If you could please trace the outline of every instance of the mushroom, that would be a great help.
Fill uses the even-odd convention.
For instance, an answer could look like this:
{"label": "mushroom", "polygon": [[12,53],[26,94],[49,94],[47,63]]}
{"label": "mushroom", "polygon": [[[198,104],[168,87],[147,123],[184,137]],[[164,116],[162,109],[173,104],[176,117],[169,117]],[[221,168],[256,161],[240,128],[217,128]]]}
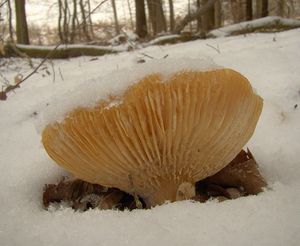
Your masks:
{"label": "mushroom", "polygon": [[148,208],[169,201],[188,199],[195,194],[194,189],[196,182],[213,175],[226,166],[240,151],[252,135],[262,110],[263,99],[254,93],[248,80],[239,73],[229,69],[219,69],[211,71],[192,71],[184,70],[166,77],[158,73],[149,75],[129,87],[120,97],[122,102],[118,104],[113,103],[115,96],[106,101],[102,100],[96,106],[88,108],[78,108],[70,112],[61,123],[55,123],[47,125],[42,134],[42,142],[47,152],[52,159],[75,176],[88,182],[110,187],[115,187],[132,194],[142,197]]}

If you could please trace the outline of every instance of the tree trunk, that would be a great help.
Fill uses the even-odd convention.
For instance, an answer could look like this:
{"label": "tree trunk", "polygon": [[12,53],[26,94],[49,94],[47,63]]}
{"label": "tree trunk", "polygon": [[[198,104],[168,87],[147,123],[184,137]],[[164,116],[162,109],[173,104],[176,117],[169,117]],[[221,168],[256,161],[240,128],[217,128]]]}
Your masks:
{"label": "tree trunk", "polygon": [[215,3],[215,7],[214,5],[215,11],[215,28],[221,27],[222,25],[222,5],[221,0],[217,0]]}
{"label": "tree trunk", "polygon": [[134,29],[134,24],[132,14],[132,10],[131,5],[129,0],[127,0],[128,9],[129,13],[130,19],[131,28]]}
{"label": "tree trunk", "polygon": [[268,0],[262,0],[262,4],[261,17],[265,17],[269,15],[268,6]]}
{"label": "tree trunk", "polygon": [[80,0],[79,2],[80,10],[81,8],[82,20],[82,24],[81,22],[82,29],[87,41],[91,41],[91,40],[88,30],[87,24],[87,20],[86,16],[85,11],[83,0]]}
{"label": "tree trunk", "polygon": [[[198,33],[201,29],[202,25],[202,20],[200,19],[202,19],[200,15],[197,19],[197,31]],[[196,3],[197,6],[197,10],[199,10],[201,6],[200,0],[197,0]]]}
{"label": "tree trunk", "polygon": [[26,15],[25,4],[25,0],[15,0],[16,19],[16,25],[17,43],[20,44],[29,44],[28,26],[27,25]]}
{"label": "tree trunk", "polygon": [[278,16],[284,17],[285,2],[285,0],[278,0],[277,13]]}
{"label": "tree trunk", "polygon": [[149,12],[150,19],[152,24],[153,32],[154,36],[155,35],[159,33],[167,31],[166,30],[166,22],[163,10],[162,1],[163,0],[147,0]]}
{"label": "tree trunk", "polygon": [[118,20],[117,12],[115,2],[115,0],[111,0],[111,2],[113,10],[114,15],[115,27],[115,31],[117,35],[120,33],[119,25]]}
{"label": "tree trunk", "polygon": [[174,9],[173,0],[169,0],[169,4],[170,18],[170,31],[173,32],[175,27],[175,22],[174,13]]}
{"label": "tree trunk", "polygon": [[8,21],[9,29],[10,41],[13,42],[14,42],[13,30],[12,19],[12,11],[11,4],[10,0],[7,1],[8,7]]}
{"label": "tree trunk", "polygon": [[76,34],[76,26],[77,10],[77,0],[73,0],[73,8],[72,23],[70,38],[70,43],[74,43],[75,38]]}
{"label": "tree trunk", "polygon": [[88,27],[90,28],[88,28],[92,37],[93,40],[95,36],[94,32],[93,27],[93,26],[91,11],[92,11],[91,8],[90,0],[87,1],[88,9]]}
{"label": "tree trunk", "polygon": [[143,38],[147,36],[148,32],[147,27],[147,23],[145,11],[145,5],[144,0],[135,0],[136,12],[136,34],[141,38]]}
{"label": "tree trunk", "polygon": [[233,20],[234,23],[238,23],[242,21],[243,21],[243,11],[242,4],[241,0],[231,0],[231,8],[232,12]]}
{"label": "tree trunk", "polygon": [[246,20],[248,21],[253,19],[252,4],[252,0],[246,0]]}
{"label": "tree trunk", "polygon": [[[215,10],[214,5],[203,15],[202,20],[202,28],[204,32],[207,32],[213,29],[215,25]],[[203,6],[208,3],[208,0],[202,0],[202,4]]]}

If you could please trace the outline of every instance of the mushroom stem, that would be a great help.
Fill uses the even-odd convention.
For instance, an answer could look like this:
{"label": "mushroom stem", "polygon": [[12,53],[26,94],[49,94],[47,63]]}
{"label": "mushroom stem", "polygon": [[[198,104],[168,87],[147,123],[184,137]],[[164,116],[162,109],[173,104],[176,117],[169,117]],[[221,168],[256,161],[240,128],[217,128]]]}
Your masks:
{"label": "mushroom stem", "polygon": [[180,184],[168,183],[163,183],[160,188],[156,191],[150,196],[146,198],[144,198],[147,208],[150,208],[156,206],[156,205],[160,205],[168,201],[172,202],[177,201],[186,200],[191,198],[196,195],[195,194],[195,184],[189,183],[191,182],[184,182]]}

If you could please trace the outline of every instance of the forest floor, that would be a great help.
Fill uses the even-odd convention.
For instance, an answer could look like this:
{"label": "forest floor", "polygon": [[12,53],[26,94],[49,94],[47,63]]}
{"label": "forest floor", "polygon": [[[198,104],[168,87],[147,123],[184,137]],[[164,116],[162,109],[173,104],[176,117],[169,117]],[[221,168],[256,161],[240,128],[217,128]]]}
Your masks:
{"label": "forest floor", "polygon": [[[297,246],[300,240],[300,160],[300,28],[275,34],[249,34],[232,37],[201,40],[166,46],[153,46],[139,50],[94,58],[80,57],[67,60],[54,60],[8,95],[7,101],[0,101],[0,198],[0,245],[57,245],[140,245],[282,245]],[[224,202],[210,201],[203,203],[185,201],[167,204],[147,210],[135,210],[130,212],[91,210],[83,213],[64,207],[53,207],[48,211],[42,207],[42,194],[44,184],[57,182],[65,172],[48,157],[41,143],[40,127],[38,117],[49,104],[55,103],[58,97],[68,103],[68,96],[86,84],[94,80],[101,81],[101,77],[122,69],[128,69],[139,65],[139,61],[143,60],[164,59],[167,64],[169,58],[181,60],[188,58],[197,59],[201,62],[202,57],[208,57],[218,64],[238,71],[250,80],[257,92],[264,100],[264,108],[255,132],[248,145],[260,166],[260,170],[269,185],[266,191],[256,196],[250,196]],[[31,70],[27,62],[19,59],[2,59],[0,73],[10,82],[19,74],[25,75]],[[32,60],[36,64],[41,60]]]}

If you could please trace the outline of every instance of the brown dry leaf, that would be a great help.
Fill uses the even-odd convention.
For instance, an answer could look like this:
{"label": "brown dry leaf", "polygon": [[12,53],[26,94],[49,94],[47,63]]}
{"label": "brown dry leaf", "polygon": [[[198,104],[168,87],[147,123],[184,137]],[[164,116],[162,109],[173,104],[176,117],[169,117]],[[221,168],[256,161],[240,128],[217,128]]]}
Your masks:
{"label": "brown dry leaf", "polygon": [[204,180],[208,184],[213,184],[218,185],[224,187],[233,187],[244,190],[247,195],[251,194],[254,195],[259,193],[263,191],[267,184],[265,180],[261,175],[257,164],[252,154],[248,148],[247,152],[243,150],[235,157],[236,158],[229,163],[226,167],[216,174]]}

